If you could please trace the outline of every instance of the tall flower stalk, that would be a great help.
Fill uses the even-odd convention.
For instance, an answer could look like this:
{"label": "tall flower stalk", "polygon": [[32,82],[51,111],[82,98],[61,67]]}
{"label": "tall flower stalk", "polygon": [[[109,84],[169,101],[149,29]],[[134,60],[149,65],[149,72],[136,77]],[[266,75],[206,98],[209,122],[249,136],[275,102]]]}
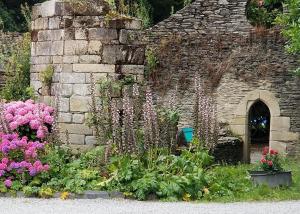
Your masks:
{"label": "tall flower stalk", "polygon": [[196,94],[195,92],[194,115],[194,123],[195,137],[199,139],[200,141],[204,143],[205,147],[210,150],[213,149],[218,140],[218,133],[219,131],[217,117],[217,106],[213,98],[209,96],[205,95],[203,88],[201,86],[200,78],[196,76],[195,81],[195,88]]}

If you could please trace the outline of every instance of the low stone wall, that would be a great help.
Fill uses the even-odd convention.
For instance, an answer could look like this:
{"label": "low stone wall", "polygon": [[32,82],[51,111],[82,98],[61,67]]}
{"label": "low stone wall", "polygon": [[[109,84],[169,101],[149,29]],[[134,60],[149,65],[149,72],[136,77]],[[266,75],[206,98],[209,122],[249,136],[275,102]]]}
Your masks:
{"label": "low stone wall", "polygon": [[132,75],[138,80],[143,80],[144,65],[145,45],[135,38],[140,33],[141,23],[139,20],[119,17],[108,17],[108,6],[103,1],[96,11],[90,8],[75,8],[71,5],[67,3],[54,1],[48,1],[34,6],[33,11],[32,32],[31,83],[36,91],[41,91],[42,85],[40,78],[40,72],[51,65],[54,69],[50,94],[44,94],[40,97],[45,102],[54,104],[55,95],[59,96],[60,103],[59,108],[59,116],[60,130],[65,137],[64,131],[68,130],[70,143],[81,145],[92,145],[96,143],[93,130],[86,125],[86,120],[90,109],[91,99],[90,89],[91,83],[91,73],[96,81],[109,76],[117,77],[124,75]]}

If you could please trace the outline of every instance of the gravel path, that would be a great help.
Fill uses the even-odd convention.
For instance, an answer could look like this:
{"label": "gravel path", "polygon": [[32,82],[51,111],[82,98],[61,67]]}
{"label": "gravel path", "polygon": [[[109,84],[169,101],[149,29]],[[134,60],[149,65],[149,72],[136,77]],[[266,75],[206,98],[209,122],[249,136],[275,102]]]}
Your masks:
{"label": "gravel path", "polygon": [[0,198],[0,213],[3,214],[151,214],[220,214],[300,214],[300,201],[261,203],[229,203],[225,204],[213,203],[185,203],[181,202],[176,203],[154,202],[143,202],[123,200],[69,200],[63,201],[59,199],[52,199],[48,200],[36,199]]}

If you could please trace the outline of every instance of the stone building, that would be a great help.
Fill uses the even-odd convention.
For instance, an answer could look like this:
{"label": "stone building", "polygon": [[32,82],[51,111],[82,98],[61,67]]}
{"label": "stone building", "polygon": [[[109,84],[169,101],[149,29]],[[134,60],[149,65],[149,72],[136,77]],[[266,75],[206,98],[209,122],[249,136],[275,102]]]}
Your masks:
{"label": "stone building", "polygon": [[102,2],[98,10],[88,9],[75,9],[66,3],[52,0],[35,6],[33,11],[32,34],[32,57],[31,82],[37,91],[42,87],[38,74],[49,65],[53,65],[54,73],[51,93],[41,96],[44,101],[52,102],[56,92],[61,96],[60,114],[61,130],[68,130],[70,134],[70,141],[76,144],[91,144],[95,143],[92,130],[85,125],[86,114],[89,110],[90,95],[88,88],[90,84],[90,73],[94,74],[96,78],[129,73],[135,75],[137,79],[142,79],[144,71],[144,58],[145,46],[142,42],[147,42],[148,48],[153,49],[159,62],[156,69],[151,74],[151,81],[161,102],[165,102],[177,91],[177,101],[182,115],[180,126],[192,126],[193,116],[194,79],[196,73],[201,77],[206,93],[213,95],[217,101],[219,121],[228,125],[234,135],[240,136],[244,142],[244,160],[249,161],[251,138],[249,124],[255,114],[262,110],[267,130],[267,142],[273,148],[291,155],[300,154],[300,78],[292,75],[289,71],[298,66],[297,57],[286,54],[284,48],[284,40],[277,29],[268,29],[256,28],[250,25],[245,14],[247,0],[197,0],[172,16],[143,33],[145,39],[141,39],[140,22],[134,19],[110,18],[106,16],[108,12],[107,5]]}
{"label": "stone building", "polygon": [[218,121],[228,124],[233,134],[241,137],[244,142],[244,160],[249,161],[250,155],[251,133],[249,129],[251,117],[256,112],[262,111],[266,118],[267,134],[265,141],[273,148],[290,155],[300,154],[300,78],[292,75],[290,71],[299,66],[298,57],[289,55],[284,50],[284,41],[278,29],[267,29],[251,26],[245,14],[247,0],[196,0],[195,2],[148,30],[148,43],[155,51],[159,59],[158,72],[153,84],[158,83],[157,92],[164,103],[168,99],[174,90],[178,90],[178,100],[182,115],[181,126],[192,125],[194,82],[195,73],[199,74],[202,79],[206,93],[210,93],[215,97],[218,108]]}
{"label": "stone building", "polygon": [[[87,115],[90,109],[91,97],[90,93],[91,79],[91,73],[95,81],[108,76],[117,76],[123,74],[132,74],[137,79],[142,79],[144,70],[144,55],[145,45],[140,42],[133,36],[128,37],[129,33],[133,35],[141,28],[141,21],[127,18],[106,18],[109,11],[107,3],[99,1],[99,5],[95,8],[88,5],[74,5],[61,1],[51,0],[34,6],[33,11],[32,23],[31,84],[41,95],[40,97],[42,101],[54,105],[55,101],[55,97],[58,93],[59,99],[59,118],[60,128],[63,138],[67,129],[70,142],[76,145],[92,145],[96,143],[96,139],[93,135],[93,130],[86,125]],[[52,78],[51,91],[43,90],[40,73],[46,69],[49,65],[53,67],[54,73]]]}

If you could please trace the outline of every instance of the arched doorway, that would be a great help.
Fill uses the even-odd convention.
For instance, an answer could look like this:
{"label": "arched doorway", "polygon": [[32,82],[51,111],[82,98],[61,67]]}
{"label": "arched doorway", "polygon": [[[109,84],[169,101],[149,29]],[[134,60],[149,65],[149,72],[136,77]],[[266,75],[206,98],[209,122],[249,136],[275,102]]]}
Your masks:
{"label": "arched doorway", "polygon": [[268,146],[269,146],[270,138],[270,130],[271,116],[270,111],[268,107],[263,101],[259,100],[258,100],[250,107],[248,117],[248,124],[249,142],[250,162],[256,162],[260,159],[261,155],[262,148]]}

